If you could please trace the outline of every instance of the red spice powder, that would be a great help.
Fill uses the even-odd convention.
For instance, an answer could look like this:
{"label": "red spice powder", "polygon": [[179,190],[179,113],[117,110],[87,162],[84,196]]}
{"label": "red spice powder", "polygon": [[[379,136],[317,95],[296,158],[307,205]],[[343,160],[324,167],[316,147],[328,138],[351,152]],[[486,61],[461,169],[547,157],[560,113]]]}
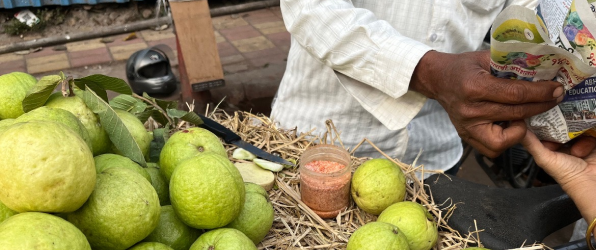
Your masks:
{"label": "red spice powder", "polygon": [[336,172],[345,168],[346,166],[342,164],[336,162],[330,161],[323,161],[319,160],[317,161],[313,161],[304,165],[305,168],[311,171],[319,173],[331,173]]}

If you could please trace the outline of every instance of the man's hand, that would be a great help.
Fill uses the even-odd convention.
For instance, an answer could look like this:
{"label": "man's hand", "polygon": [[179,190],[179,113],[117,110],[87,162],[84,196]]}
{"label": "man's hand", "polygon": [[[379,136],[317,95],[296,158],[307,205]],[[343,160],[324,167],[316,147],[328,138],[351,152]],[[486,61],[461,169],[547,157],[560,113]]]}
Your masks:
{"label": "man's hand", "polygon": [[[410,89],[436,100],[444,107],[461,138],[488,157],[495,157],[508,148],[520,142],[525,136],[527,129],[523,119],[547,111],[559,103],[563,99],[564,89],[560,83],[550,81],[532,82],[497,78],[491,75],[489,64],[490,60],[488,51],[453,54],[430,51],[422,58],[417,67],[410,83]],[[513,121],[506,128],[494,123],[503,121]]]}

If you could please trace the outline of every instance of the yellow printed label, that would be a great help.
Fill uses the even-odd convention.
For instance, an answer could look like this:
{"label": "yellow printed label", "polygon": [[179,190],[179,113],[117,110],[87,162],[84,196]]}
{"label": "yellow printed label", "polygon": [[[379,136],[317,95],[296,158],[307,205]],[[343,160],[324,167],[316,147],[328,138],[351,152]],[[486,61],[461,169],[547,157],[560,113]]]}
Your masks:
{"label": "yellow printed label", "polygon": [[576,132],[572,132],[568,133],[569,138],[572,139],[573,139],[586,132],[588,133],[586,133],[587,135],[594,134],[591,136],[596,136],[596,131],[588,131],[588,129],[585,130]]}

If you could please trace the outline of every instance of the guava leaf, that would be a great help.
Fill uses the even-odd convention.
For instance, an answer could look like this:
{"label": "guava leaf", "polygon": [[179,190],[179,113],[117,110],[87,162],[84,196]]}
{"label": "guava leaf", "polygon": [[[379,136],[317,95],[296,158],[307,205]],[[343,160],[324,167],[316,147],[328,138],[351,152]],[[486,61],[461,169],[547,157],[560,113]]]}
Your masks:
{"label": "guava leaf", "polygon": [[156,104],[164,110],[172,109],[176,109],[178,105],[178,102],[176,101],[169,101],[157,99],[155,99]]}
{"label": "guava leaf", "polygon": [[119,109],[124,110],[133,114],[141,113],[145,111],[147,108],[147,104],[142,101],[137,99],[130,95],[128,95],[122,94],[117,96],[112,99],[109,103],[111,107]]}
{"label": "guava leaf", "polygon": [[147,99],[156,104],[164,110],[171,109],[175,109],[177,108],[178,102],[176,101],[170,101],[158,99],[154,98],[150,96],[145,92],[143,93],[143,97]]}
{"label": "guava leaf", "polygon": [[157,122],[163,126],[166,127],[166,126],[169,122],[165,114],[164,114],[160,111],[156,109],[153,109],[151,115],[152,118]]}
{"label": "guava leaf", "polygon": [[108,100],[107,91],[99,85],[96,83],[88,81],[88,82],[78,80],[80,79],[75,79],[74,81],[76,86],[80,89],[83,90],[89,89],[93,90],[96,94],[97,95],[105,101],[107,102]]}
{"label": "guava leaf", "polygon": [[152,114],[156,111],[152,109],[147,109],[142,112],[136,113],[133,114],[143,123],[145,123],[148,119],[148,118],[152,116]]}
{"label": "guava leaf", "polygon": [[[118,78],[106,76],[105,75],[95,74],[96,75],[91,75],[83,78],[75,79],[75,82],[79,82],[87,85],[90,84],[95,84],[101,87],[105,90],[110,90],[121,94],[125,94],[132,95],[132,91],[129,85],[123,80]],[[81,86],[78,87],[81,88]]]}
{"label": "guava leaf", "polygon": [[174,118],[178,118],[196,125],[200,125],[203,124],[202,120],[198,115],[193,112],[189,112],[175,109],[167,109],[167,112],[170,117]]}
{"label": "guava leaf", "polygon": [[155,129],[153,132],[153,139],[150,144],[149,157],[149,161],[152,162],[159,162],[159,157],[162,149],[166,142],[168,138],[169,131],[167,129],[163,128],[158,128],[160,129]]}
{"label": "guava leaf", "polygon": [[123,155],[129,158],[144,167],[146,167],[145,159],[140,148],[122,121],[117,115],[110,105],[95,93],[92,89],[89,88],[83,91],[75,90],[75,94],[80,97],[91,110],[99,116],[100,122],[103,127],[104,128],[113,144],[121,151]]}
{"label": "guava leaf", "polygon": [[25,113],[37,108],[43,106],[56,87],[60,83],[65,79],[58,75],[49,75],[41,78],[28,92],[22,103],[22,107]]}

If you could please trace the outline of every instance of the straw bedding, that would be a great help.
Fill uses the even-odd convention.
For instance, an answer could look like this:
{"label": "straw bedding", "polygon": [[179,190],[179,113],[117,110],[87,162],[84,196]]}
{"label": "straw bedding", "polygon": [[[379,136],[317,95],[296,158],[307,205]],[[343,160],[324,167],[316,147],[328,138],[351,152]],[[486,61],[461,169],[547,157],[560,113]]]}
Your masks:
{"label": "straw bedding", "polygon": [[[352,200],[349,207],[334,219],[322,219],[300,201],[299,180],[298,168],[288,168],[276,174],[275,188],[268,192],[275,211],[275,217],[273,225],[267,237],[258,245],[258,249],[345,249],[350,235],[357,229],[365,224],[376,220],[376,216],[371,215],[359,209]],[[263,115],[257,115],[246,112],[236,112],[231,115],[219,110],[206,115],[239,134],[244,140],[266,151],[280,156],[285,159],[296,162],[307,147],[323,143],[334,144],[343,146],[341,139],[341,131],[337,131],[332,121],[327,121],[327,133],[319,137],[309,133],[298,133],[294,130],[279,129],[271,119]],[[379,150],[383,154],[401,167],[406,176],[408,182],[406,200],[418,202],[423,205],[433,214],[436,219],[439,230],[439,241],[433,249],[459,249],[475,246],[482,246],[477,234],[483,229],[477,229],[471,232],[457,232],[448,226],[447,222],[453,210],[457,208],[457,204],[449,204],[450,201],[434,201],[424,188],[423,182],[418,178],[423,170],[423,166],[413,166],[405,164],[396,159],[392,159]],[[348,149],[352,154],[352,165],[354,169],[369,158],[358,158],[353,156],[353,152],[362,144],[367,143],[376,148],[373,142],[363,138],[362,142],[353,149]],[[233,162],[239,162],[231,157],[231,153],[237,146],[224,144]],[[519,249],[547,249],[542,245],[529,245]],[[441,204],[448,204],[447,208],[439,209]],[[179,129],[188,126],[188,124],[179,124]]]}

